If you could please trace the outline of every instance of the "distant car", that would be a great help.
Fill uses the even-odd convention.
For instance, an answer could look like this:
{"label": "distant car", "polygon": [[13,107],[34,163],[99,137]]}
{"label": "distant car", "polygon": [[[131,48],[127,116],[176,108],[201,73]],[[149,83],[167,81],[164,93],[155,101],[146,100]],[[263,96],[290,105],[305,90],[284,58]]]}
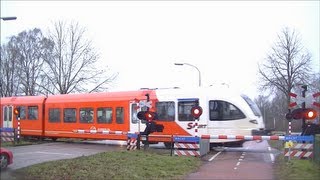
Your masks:
{"label": "distant car", "polygon": [[3,169],[7,168],[7,166],[13,163],[13,153],[9,150],[2,147],[0,149],[0,155],[1,153],[0,159],[0,163],[1,169]]}

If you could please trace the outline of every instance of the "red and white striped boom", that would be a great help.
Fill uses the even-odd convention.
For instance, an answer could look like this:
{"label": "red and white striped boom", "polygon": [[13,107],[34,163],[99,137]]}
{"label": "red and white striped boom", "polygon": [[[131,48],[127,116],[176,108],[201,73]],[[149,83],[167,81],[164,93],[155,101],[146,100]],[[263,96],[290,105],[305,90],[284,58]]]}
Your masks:
{"label": "red and white striped boom", "polygon": [[201,138],[204,139],[230,139],[247,140],[285,140],[285,136],[251,136],[235,135],[202,135]]}

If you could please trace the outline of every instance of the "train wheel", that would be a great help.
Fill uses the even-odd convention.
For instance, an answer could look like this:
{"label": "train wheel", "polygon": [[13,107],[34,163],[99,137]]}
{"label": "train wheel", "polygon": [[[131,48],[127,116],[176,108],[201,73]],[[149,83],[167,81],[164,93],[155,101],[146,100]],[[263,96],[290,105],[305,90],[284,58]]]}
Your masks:
{"label": "train wheel", "polygon": [[56,142],[57,138],[51,138],[53,142]]}
{"label": "train wheel", "polygon": [[9,161],[9,159],[7,155],[3,153],[2,153],[0,157],[0,161],[1,169],[3,169],[7,168]]}

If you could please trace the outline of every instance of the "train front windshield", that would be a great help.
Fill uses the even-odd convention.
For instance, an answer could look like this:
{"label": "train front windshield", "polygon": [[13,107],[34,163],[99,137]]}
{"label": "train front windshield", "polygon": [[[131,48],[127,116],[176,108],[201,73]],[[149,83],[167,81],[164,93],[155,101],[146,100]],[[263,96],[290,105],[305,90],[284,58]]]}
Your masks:
{"label": "train front windshield", "polygon": [[252,110],[254,114],[254,115],[259,117],[263,115],[262,114],[260,110],[256,104],[256,103],[252,101],[249,97],[243,94],[241,96],[247,103]]}

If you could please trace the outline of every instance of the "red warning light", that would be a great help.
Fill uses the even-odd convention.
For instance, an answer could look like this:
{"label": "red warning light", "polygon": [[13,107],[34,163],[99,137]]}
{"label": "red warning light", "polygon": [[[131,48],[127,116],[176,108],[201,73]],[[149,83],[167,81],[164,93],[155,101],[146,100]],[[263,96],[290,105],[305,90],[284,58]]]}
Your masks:
{"label": "red warning light", "polygon": [[146,110],[145,115],[146,120],[150,121],[154,120],[155,116],[155,113],[148,111],[147,112]]}
{"label": "red warning light", "polygon": [[143,120],[151,121],[156,119],[157,115],[155,112],[147,111],[140,111],[137,115],[138,119]]}
{"label": "red warning light", "polygon": [[19,115],[20,113],[20,108],[18,107],[19,108],[15,108],[14,111],[13,111],[15,115]]}
{"label": "red warning light", "polygon": [[192,116],[197,119],[198,118],[202,115],[202,108],[199,106],[194,106],[193,108],[192,106],[191,112]]}
{"label": "red warning light", "polygon": [[306,109],[304,113],[306,114],[304,115],[307,120],[315,119],[317,115],[317,111],[313,109]]}

